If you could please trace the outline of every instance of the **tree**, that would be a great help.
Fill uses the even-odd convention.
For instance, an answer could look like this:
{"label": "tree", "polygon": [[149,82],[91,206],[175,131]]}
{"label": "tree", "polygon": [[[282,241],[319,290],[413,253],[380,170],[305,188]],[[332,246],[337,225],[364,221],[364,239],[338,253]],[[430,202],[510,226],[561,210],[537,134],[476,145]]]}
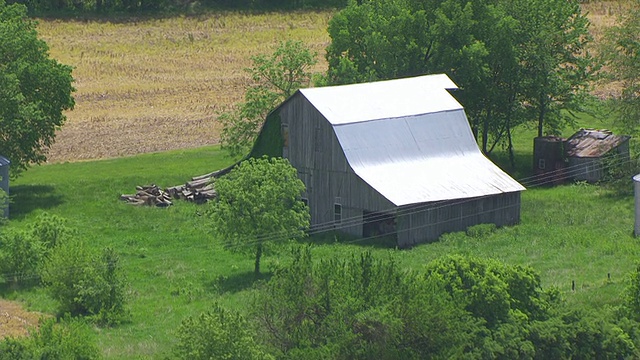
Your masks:
{"label": "tree", "polygon": [[506,1],[507,11],[522,24],[518,32],[521,52],[518,57],[521,61],[522,91],[522,102],[527,103],[529,111],[524,115],[537,121],[538,136],[549,134],[559,134],[565,124],[573,122],[573,118],[564,110],[575,111],[585,110],[583,106],[588,95],[590,78],[598,68],[597,64],[585,47],[593,40],[588,31],[589,20],[582,14],[579,2],[559,0],[538,0],[534,1],[518,0],[512,2]]}
{"label": "tree", "polygon": [[56,130],[67,120],[63,112],[74,107],[71,67],[59,63],[49,57],[48,48],[45,42],[38,39],[35,22],[27,18],[26,7],[18,4],[6,5],[5,0],[0,0],[0,140],[0,153],[9,158],[13,164],[11,168],[14,175],[25,169],[32,163],[41,163],[45,161],[48,149],[54,143]]}
{"label": "tree", "polygon": [[626,131],[633,134],[637,134],[640,127],[640,39],[638,35],[640,31],[640,1],[636,0],[625,15],[621,18],[618,25],[611,28],[606,36],[602,53],[610,69],[608,73],[611,78],[622,82],[622,90],[615,102],[617,117],[617,123]]}
{"label": "tree", "polygon": [[255,265],[254,272],[257,277],[260,273],[260,262],[263,252],[286,240],[305,237],[305,230],[309,225],[309,214],[307,206],[300,199],[305,186],[297,176],[297,172],[286,159],[264,157],[260,159],[251,158],[242,162],[227,175],[217,180],[215,185],[218,196],[217,201],[213,203],[211,214],[214,227],[228,249],[235,251],[255,251]]}
{"label": "tree", "polygon": [[270,111],[300,88],[309,84],[311,77],[309,68],[316,63],[315,54],[305,47],[302,42],[289,40],[285,42],[281,42],[271,56],[261,55],[252,57],[253,66],[247,69],[254,83],[246,90],[244,102],[237,105],[235,109],[223,113],[218,117],[222,125],[221,140],[222,147],[232,156],[246,155],[252,146],[268,112]]}
{"label": "tree", "polygon": [[581,14],[578,4],[572,1],[560,0],[521,1],[495,0],[468,1],[464,0],[365,0],[351,3],[330,21],[328,31],[332,41],[327,50],[328,82],[333,84],[378,80],[433,73],[447,73],[462,90],[454,94],[464,104],[473,130],[485,153],[489,153],[499,142],[511,144],[511,128],[526,121],[536,121],[541,132],[545,125],[552,132],[558,129],[563,109],[577,109],[586,92],[588,76],[592,71],[592,58],[583,50],[589,39],[586,18]]}

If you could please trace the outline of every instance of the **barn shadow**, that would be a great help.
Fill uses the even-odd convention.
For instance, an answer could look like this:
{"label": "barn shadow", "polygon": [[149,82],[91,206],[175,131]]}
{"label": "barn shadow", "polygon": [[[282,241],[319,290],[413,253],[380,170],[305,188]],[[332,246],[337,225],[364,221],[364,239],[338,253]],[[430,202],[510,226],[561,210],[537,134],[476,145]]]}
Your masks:
{"label": "barn shadow", "polygon": [[257,278],[252,270],[251,272],[238,273],[227,276],[220,276],[213,281],[206,284],[205,288],[213,292],[220,294],[229,293],[233,294],[245,290],[252,288],[260,283],[269,281],[273,275],[272,273],[261,273]]}
{"label": "barn shadow", "polygon": [[397,239],[392,235],[371,235],[364,237],[359,237],[334,231],[329,232],[324,232],[315,234],[298,241],[298,243],[304,245],[308,244],[317,245],[346,244],[360,246],[369,248],[392,249],[397,247]]}
{"label": "barn shadow", "polygon": [[18,185],[14,186],[11,186],[10,191],[11,202],[10,207],[10,218],[15,219],[20,219],[24,217],[35,210],[45,210],[53,208],[60,205],[64,202],[61,194],[57,193],[55,187],[48,185]]}

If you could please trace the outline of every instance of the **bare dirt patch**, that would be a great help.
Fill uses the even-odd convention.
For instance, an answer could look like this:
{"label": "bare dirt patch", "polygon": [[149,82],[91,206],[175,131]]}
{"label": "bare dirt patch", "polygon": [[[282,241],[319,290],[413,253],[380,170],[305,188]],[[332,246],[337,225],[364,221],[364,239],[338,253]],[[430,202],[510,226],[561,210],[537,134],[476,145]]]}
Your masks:
{"label": "bare dirt patch", "polygon": [[37,326],[39,319],[43,316],[41,313],[25,311],[20,304],[15,302],[0,299],[0,339],[7,337],[13,337],[26,336],[29,329]]}

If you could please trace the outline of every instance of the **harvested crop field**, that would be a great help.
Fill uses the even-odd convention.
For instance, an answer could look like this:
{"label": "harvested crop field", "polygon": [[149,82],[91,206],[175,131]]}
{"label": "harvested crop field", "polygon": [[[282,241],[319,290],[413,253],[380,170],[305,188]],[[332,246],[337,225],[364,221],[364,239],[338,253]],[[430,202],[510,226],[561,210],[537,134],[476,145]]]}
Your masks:
{"label": "harvested crop field", "polygon": [[76,108],[67,113],[68,120],[58,134],[56,144],[50,149],[49,162],[58,162],[95,159],[214,144],[218,142],[217,114],[241,100],[250,79],[244,70],[251,65],[250,56],[271,53],[280,40],[300,40],[317,53],[319,63],[314,71],[325,71],[324,50],[330,41],[326,29],[332,12],[321,12],[267,13],[263,14],[215,13],[201,16],[152,19],[131,19],[116,21],[39,20],[38,33],[49,44],[51,56],[63,63],[74,67]]}
{"label": "harvested crop field", "polygon": [[[317,53],[319,62],[314,70],[320,72],[326,70],[324,51],[330,40],[326,30],[332,11],[299,11],[301,12],[252,14],[236,12],[217,12],[199,16],[101,21],[71,20],[40,20],[39,33],[49,44],[51,55],[63,63],[74,66],[76,108],[67,114],[68,121],[58,134],[56,144],[50,149],[49,162],[60,162],[115,157],[158,151],[217,144],[219,131],[216,121],[218,113],[241,100],[250,79],[244,70],[251,65],[250,56],[270,53],[280,40],[301,40]],[[591,29],[598,40],[605,28],[611,25],[624,8],[617,2],[594,2],[583,5],[593,23]],[[616,91],[610,84],[601,84],[597,90],[597,95],[606,96]]]}

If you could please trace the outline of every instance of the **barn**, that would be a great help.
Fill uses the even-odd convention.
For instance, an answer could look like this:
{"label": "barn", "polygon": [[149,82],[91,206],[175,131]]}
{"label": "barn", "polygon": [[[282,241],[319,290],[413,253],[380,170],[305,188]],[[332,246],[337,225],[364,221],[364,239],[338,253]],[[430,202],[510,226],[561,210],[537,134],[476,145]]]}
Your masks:
{"label": "barn", "polygon": [[395,238],[399,247],[409,247],[418,243],[436,240],[442,233],[463,230],[475,224],[492,223],[499,226],[517,224],[520,217],[520,192],[526,189],[482,155],[476,143],[463,108],[448,91],[458,88],[446,75],[439,74],[376,82],[299,90],[269,114],[252,151],[252,156],[281,156],[289,159],[306,186],[304,199],[310,208],[312,230],[333,229],[360,237],[369,237],[383,235]]}

